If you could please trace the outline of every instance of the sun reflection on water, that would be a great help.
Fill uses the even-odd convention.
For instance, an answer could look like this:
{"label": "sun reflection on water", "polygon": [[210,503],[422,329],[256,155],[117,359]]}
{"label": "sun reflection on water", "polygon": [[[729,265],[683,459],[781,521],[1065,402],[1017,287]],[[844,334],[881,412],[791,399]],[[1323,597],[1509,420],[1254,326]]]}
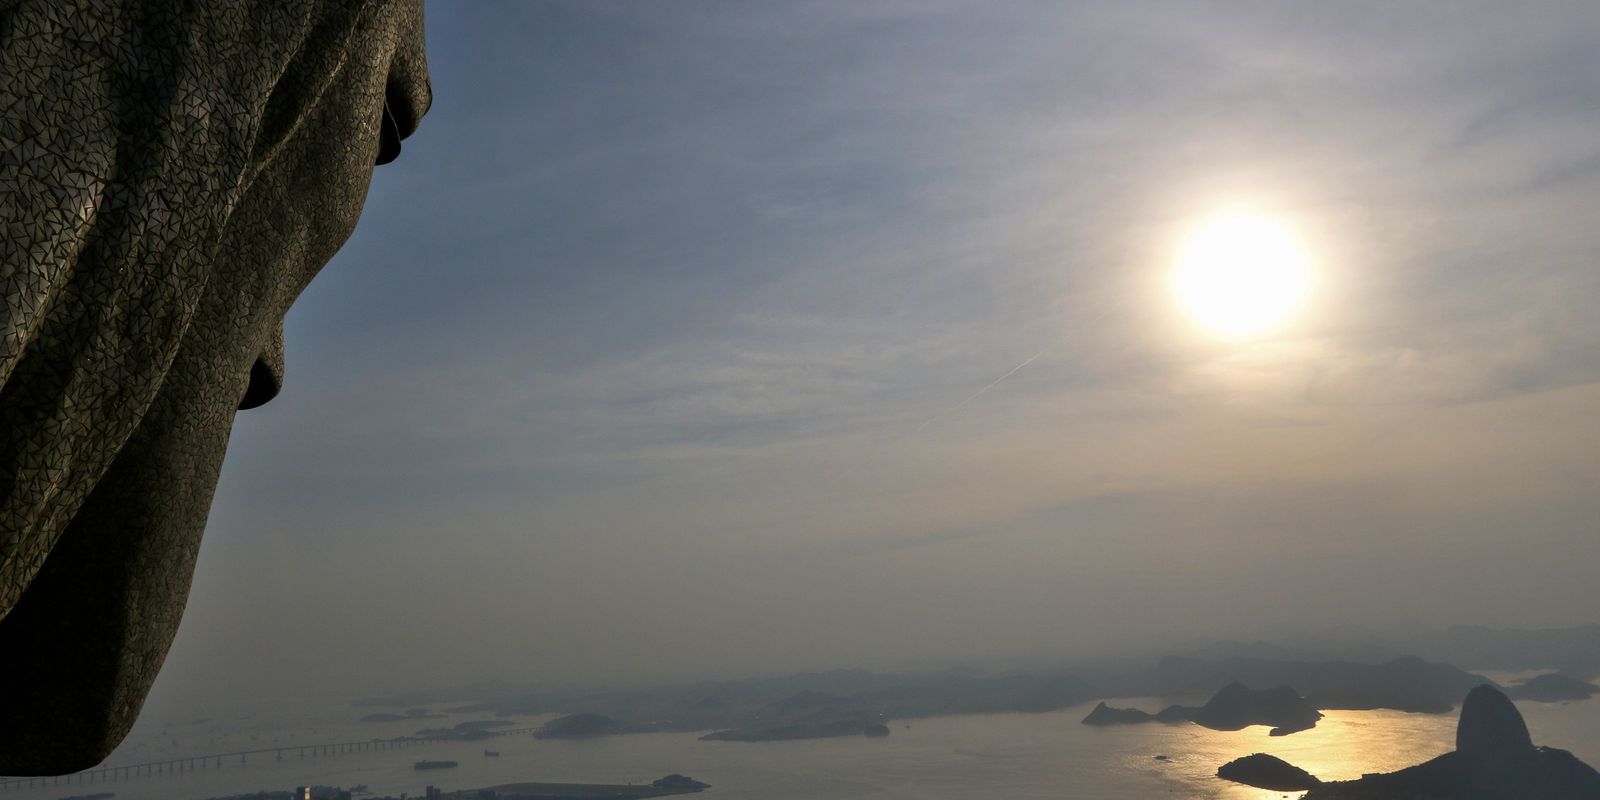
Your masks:
{"label": "sun reflection on water", "polygon": [[[1283,737],[1271,737],[1263,727],[1233,734],[1231,753],[1217,761],[1218,765],[1239,756],[1255,752],[1267,752],[1304,769],[1323,780],[1351,780],[1372,772],[1390,772],[1423,762],[1454,749],[1455,715],[1411,714],[1391,710],[1357,711],[1329,710],[1315,728]],[[1235,785],[1219,796],[1231,799],[1264,800],[1282,798],[1285,793]]]}

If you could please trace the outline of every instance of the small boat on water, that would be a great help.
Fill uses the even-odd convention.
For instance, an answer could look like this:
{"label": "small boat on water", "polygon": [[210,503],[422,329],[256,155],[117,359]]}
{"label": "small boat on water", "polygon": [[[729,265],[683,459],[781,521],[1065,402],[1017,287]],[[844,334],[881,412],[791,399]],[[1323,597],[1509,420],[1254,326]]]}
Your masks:
{"label": "small boat on water", "polygon": [[414,763],[414,770],[421,770],[456,768],[459,762],[453,761],[438,761],[422,760]]}
{"label": "small boat on water", "polygon": [[493,751],[485,749],[482,754],[486,757],[499,757],[501,752],[497,751]]}

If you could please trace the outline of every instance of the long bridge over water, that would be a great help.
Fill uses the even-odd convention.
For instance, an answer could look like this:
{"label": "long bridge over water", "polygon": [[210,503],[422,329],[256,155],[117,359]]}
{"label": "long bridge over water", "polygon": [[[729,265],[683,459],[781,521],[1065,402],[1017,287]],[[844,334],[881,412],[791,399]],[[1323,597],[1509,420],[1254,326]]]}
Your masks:
{"label": "long bridge over water", "polygon": [[[222,768],[227,764],[246,764],[252,756],[259,757],[268,756],[280,760],[287,755],[306,757],[335,756],[414,746],[445,741],[463,741],[461,735],[440,735],[436,736],[413,736],[355,741],[282,746],[191,756],[133,764],[99,767],[59,776],[26,776],[0,779],[0,792],[48,786],[106,784],[130,778],[203,771]],[[474,735],[473,739],[532,734],[538,727],[520,727],[507,729],[484,730]]]}

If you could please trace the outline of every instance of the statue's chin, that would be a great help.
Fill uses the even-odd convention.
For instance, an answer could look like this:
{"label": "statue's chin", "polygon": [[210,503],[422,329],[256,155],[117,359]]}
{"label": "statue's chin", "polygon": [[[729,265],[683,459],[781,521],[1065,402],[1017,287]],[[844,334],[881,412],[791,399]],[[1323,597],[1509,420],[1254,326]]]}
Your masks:
{"label": "statue's chin", "polygon": [[0,679],[8,694],[0,707],[0,775],[58,775],[92,767],[108,756],[132,727],[178,628],[242,380],[202,391],[162,394],[52,549],[38,573],[0,624]]}

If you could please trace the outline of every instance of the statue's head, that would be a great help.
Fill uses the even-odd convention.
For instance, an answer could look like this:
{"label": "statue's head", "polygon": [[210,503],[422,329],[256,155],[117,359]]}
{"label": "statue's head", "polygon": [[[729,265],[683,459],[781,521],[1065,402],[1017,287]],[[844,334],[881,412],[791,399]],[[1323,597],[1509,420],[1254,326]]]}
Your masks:
{"label": "statue's head", "polygon": [[285,0],[205,4],[136,0],[110,0],[67,13],[52,3],[7,4],[0,15],[0,222],[0,775],[55,774],[86,768],[102,760],[130,729],[177,629],[234,413],[269,400],[282,384],[282,319],[291,302],[348,237],[361,210],[374,165],[392,160],[430,103],[419,0]]}

